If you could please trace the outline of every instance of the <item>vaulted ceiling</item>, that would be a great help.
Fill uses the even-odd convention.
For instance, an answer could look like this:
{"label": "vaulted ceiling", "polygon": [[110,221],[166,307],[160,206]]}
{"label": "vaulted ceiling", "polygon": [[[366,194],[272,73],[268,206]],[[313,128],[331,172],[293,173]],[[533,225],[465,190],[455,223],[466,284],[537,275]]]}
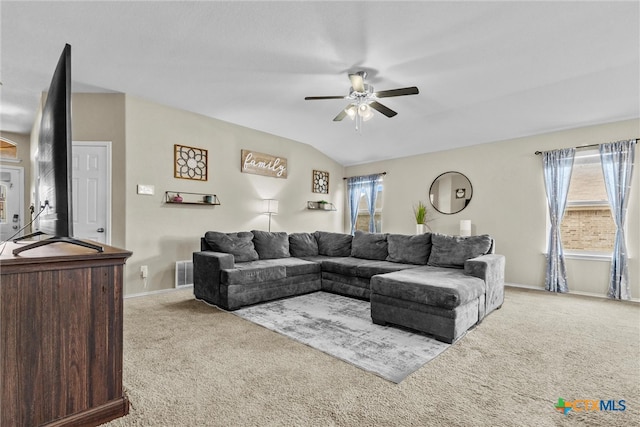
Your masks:
{"label": "vaulted ceiling", "polygon": [[[507,2],[453,1],[397,2],[212,2],[23,2],[0,2],[1,34],[0,130],[28,133],[32,126],[40,93],[47,88],[64,43],[72,44],[73,92],[116,92],[125,93],[309,144],[342,164],[350,165],[514,138],[558,130],[640,117],[640,4],[636,1]],[[368,71],[368,81],[377,91],[417,85],[421,94],[379,100],[399,114],[391,119],[377,113],[358,133],[352,120],[331,121],[347,104],[346,100],[305,101],[304,96],[349,95],[348,72]]]}

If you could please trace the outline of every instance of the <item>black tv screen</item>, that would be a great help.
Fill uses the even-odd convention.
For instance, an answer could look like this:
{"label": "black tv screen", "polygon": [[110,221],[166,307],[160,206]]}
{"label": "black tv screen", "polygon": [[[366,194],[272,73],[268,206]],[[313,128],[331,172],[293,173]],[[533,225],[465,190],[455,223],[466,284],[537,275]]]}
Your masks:
{"label": "black tv screen", "polygon": [[85,247],[103,252],[102,246],[73,238],[72,187],[72,143],[71,132],[72,128],[71,115],[71,46],[66,44],[61,55],[52,78],[43,108],[38,142],[36,195],[36,202],[40,209],[37,215],[39,222],[36,232],[21,238],[26,239],[44,234],[52,236],[47,239],[37,241],[13,250],[14,256],[26,250],[53,243],[67,243]]}
{"label": "black tv screen", "polygon": [[39,135],[37,165],[37,195],[39,205],[45,207],[39,218],[39,232],[58,237],[72,237],[73,233],[71,186],[71,173],[70,169],[72,141],[71,134],[71,46],[67,44],[62,52],[53,76],[42,112],[42,117]]}

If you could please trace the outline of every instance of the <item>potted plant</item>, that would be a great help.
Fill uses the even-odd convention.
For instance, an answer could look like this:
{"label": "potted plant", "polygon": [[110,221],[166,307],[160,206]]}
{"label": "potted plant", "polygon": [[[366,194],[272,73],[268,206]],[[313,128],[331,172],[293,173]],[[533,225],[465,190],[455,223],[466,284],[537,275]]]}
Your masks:
{"label": "potted plant", "polygon": [[318,208],[320,209],[329,210],[331,209],[331,205],[326,201],[325,200],[321,200],[317,202],[318,204]]}
{"label": "potted plant", "polygon": [[427,224],[427,209],[425,204],[420,200],[417,205],[413,208],[416,225],[416,234],[424,234],[428,228]]}

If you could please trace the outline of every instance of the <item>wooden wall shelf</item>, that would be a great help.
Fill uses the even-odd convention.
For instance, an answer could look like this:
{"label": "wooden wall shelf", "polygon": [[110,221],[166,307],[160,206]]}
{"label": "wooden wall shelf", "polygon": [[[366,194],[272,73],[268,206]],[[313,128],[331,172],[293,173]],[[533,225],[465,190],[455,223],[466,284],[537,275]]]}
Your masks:
{"label": "wooden wall shelf", "polygon": [[[221,205],[219,198],[215,194],[197,193],[170,191],[165,191],[165,203],[169,204],[186,205],[201,205],[214,206]],[[182,200],[175,200],[179,196]]]}

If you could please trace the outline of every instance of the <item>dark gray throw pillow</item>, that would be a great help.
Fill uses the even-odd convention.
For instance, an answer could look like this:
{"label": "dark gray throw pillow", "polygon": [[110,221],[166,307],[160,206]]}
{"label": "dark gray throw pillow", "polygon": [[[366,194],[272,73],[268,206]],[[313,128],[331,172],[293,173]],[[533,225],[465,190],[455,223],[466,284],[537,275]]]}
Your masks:
{"label": "dark gray throw pillow", "polygon": [[252,230],[253,236],[253,242],[260,259],[273,259],[290,257],[288,236],[286,232],[269,232],[257,230]]}
{"label": "dark gray throw pillow", "polygon": [[339,256],[346,257],[351,255],[351,249],[352,237],[350,234],[326,232],[322,231],[316,231],[314,234],[318,243],[319,254],[327,256]]}
{"label": "dark gray throw pillow", "polygon": [[368,233],[358,230],[357,230],[352,240],[351,249],[351,257],[374,260],[386,260],[388,253],[387,235],[378,233]]}
{"label": "dark gray throw pillow", "polygon": [[429,266],[443,267],[464,268],[464,262],[469,259],[477,257],[486,254],[490,251],[492,240],[489,235],[482,235],[466,237],[456,236],[451,236],[434,233],[432,236],[432,250],[428,262]]}
{"label": "dark gray throw pillow", "polygon": [[426,265],[430,255],[432,246],[431,239],[431,233],[423,233],[425,234],[413,235],[390,234],[387,236],[389,256],[385,260],[400,263],[414,264],[421,265]]}
{"label": "dark gray throw pillow", "polygon": [[234,255],[235,262],[243,262],[257,260],[259,257],[255,249],[253,241],[253,234],[250,232],[225,233],[209,231],[205,235],[205,240],[209,246],[214,250],[212,251],[227,253]]}
{"label": "dark gray throw pillow", "polygon": [[291,233],[289,236],[289,249],[291,256],[296,257],[304,257],[315,256],[319,255],[318,246],[315,235],[310,233]]}

